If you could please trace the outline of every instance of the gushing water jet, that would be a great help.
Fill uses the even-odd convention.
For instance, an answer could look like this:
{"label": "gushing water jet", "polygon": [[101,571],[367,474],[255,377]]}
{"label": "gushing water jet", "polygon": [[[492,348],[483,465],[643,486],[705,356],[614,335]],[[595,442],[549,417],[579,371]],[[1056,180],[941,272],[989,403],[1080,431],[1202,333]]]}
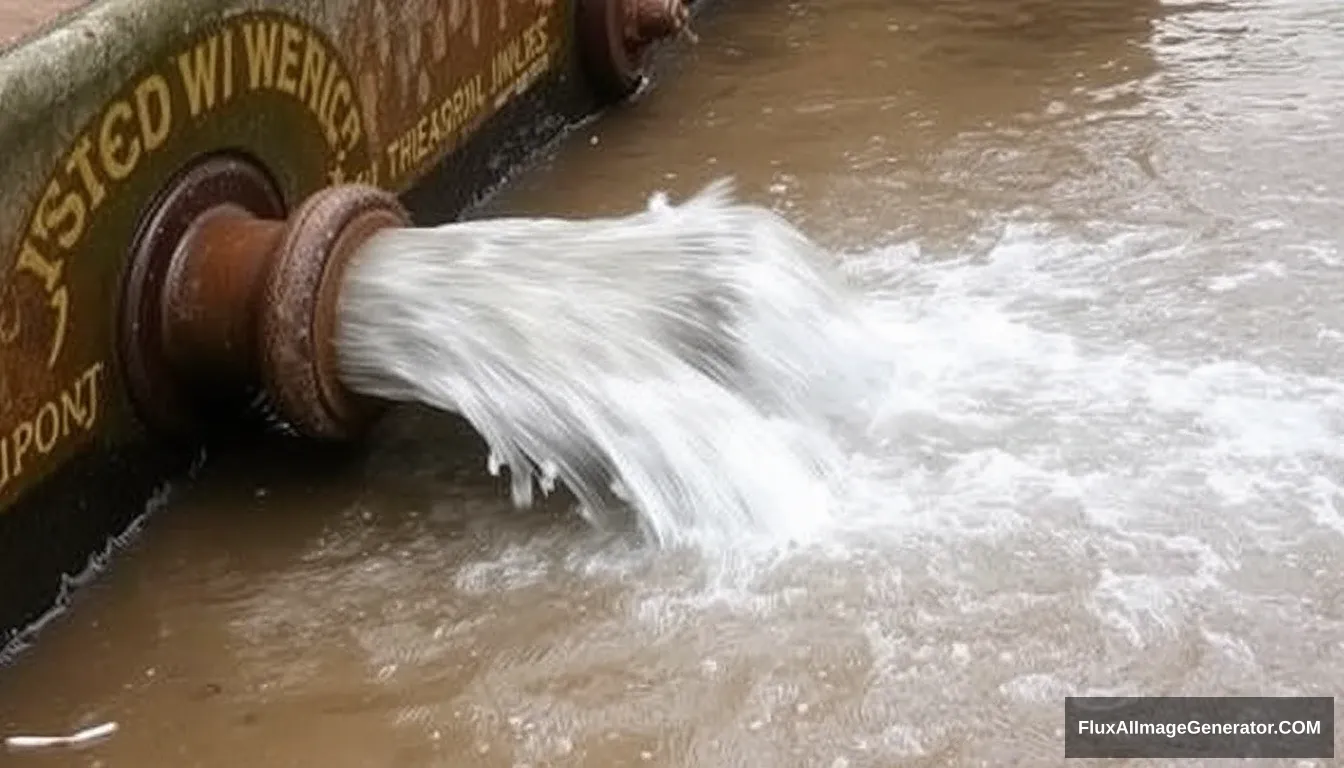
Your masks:
{"label": "gushing water jet", "polygon": [[656,194],[646,210],[620,217],[587,219],[519,218],[457,223],[433,229],[389,228],[372,235],[348,267],[341,293],[335,342],[342,383],[367,397],[424,404],[463,415],[490,445],[492,472],[508,466],[514,503],[524,507],[558,480],[577,496],[582,514],[598,525],[633,507],[648,536],[663,543],[692,539],[735,547],[752,535],[803,538],[829,517],[831,480],[843,472],[845,453],[836,425],[863,398],[867,345],[830,255],[770,210],[734,201],[730,182],[721,179],[677,206]]}
{"label": "gushing water jet", "polygon": [[[627,101],[647,83],[659,39],[688,32],[690,9],[679,0],[579,0],[502,3],[498,14],[464,13],[460,2],[381,3],[358,0],[206,4],[109,0],[0,6],[4,103],[0,130],[7,138],[3,276],[0,280],[0,464],[0,645],[38,625],[69,587],[69,573],[92,572],[106,545],[164,499],[164,486],[196,464],[204,438],[280,425],[311,437],[350,441],[372,423],[383,404],[348,392],[334,372],[328,340],[341,267],[370,228],[408,224],[398,201],[418,217],[443,219],[514,172],[568,127]],[[305,196],[346,179],[382,185],[398,199],[345,187]],[[273,46],[250,46],[264,30]]]}
{"label": "gushing water jet", "polygon": [[825,266],[829,256],[776,215],[760,207],[735,203],[724,180],[675,207],[657,195],[644,212],[604,219],[505,218],[416,229],[391,195],[362,185],[330,188],[308,199],[286,220],[264,178],[236,159],[218,158],[195,167],[165,196],[139,242],[121,330],[131,380],[146,417],[165,430],[192,431],[222,403],[261,402],[275,419],[301,435],[322,440],[356,439],[390,402],[418,402],[465,416],[490,445],[492,470],[509,467],[514,502],[524,507],[560,481],[578,498],[583,514],[600,524],[617,508],[636,507],[652,537],[667,541],[713,517],[712,535],[736,539],[744,530],[794,526],[823,514],[827,476],[840,460],[824,431],[806,430],[846,396],[834,366],[844,317],[842,290]]}

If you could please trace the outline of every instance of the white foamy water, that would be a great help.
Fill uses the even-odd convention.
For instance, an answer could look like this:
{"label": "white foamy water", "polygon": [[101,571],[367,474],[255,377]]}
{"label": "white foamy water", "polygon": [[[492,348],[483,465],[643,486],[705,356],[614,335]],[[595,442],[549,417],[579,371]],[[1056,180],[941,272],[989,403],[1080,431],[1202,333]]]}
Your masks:
{"label": "white foamy water", "polygon": [[[910,761],[1042,765],[1058,757],[1060,699],[1086,694],[1330,694],[1344,656],[1344,625],[1335,566],[1344,547],[1340,508],[1344,462],[1344,385],[1305,356],[1289,358],[1243,340],[1244,324],[1208,321],[1221,303],[1320,262],[1320,249],[1286,259],[1279,275],[1239,263],[1163,228],[1110,226],[1105,236],[1084,241],[1043,223],[1010,225],[986,256],[930,260],[914,246],[892,246],[831,258],[800,241],[775,219],[752,212],[739,250],[713,261],[718,279],[760,269],[732,333],[740,370],[719,382],[696,376],[649,315],[631,310],[625,334],[608,317],[657,293],[627,266],[550,267],[533,283],[523,258],[504,271],[505,292],[476,282],[451,287],[442,270],[489,263],[400,244],[376,255],[405,259],[378,276],[361,272],[351,304],[420,280],[401,310],[367,308],[357,350],[403,377],[372,391],[446,406],[473,398],[498,454],[536,450],[589,458],[594,445],[619,454],[606,465],[631,474],[646,523],[663,540],[734,545],[732,535],[804,542],[723,580],[707,579],[702,557],[658,556],[609,538],[546,534],[460,559],[427,537],[375,586],[341,588],[368,596],[419,592],[423,574],[455,573],[444,604],[551,605],[541,618],[504,609],[409,632],[395,647],[459,650],[506,645],[484,656],[452,697],[414,713],[424,723],[453,723],[486,751],[561,765],[639,734],[661,734],[639,758],[660,765],[892,765]],[[526,358],[466,350],[527,329],[556,386],[471,388],[471,353],[517,378]],[[446,295],[482,297],[510,323],[464,342],[436,317],[474,327],[489,313],[437,305]],[[542,252],[587,227],[652,231],[669,212],[650,211],[625,222],[557,223]],[[1320,316],[1307,309],[1280,319],[1277,334],[1289,348],[1311,348]],[[703,225],[731,210],[712,198],[681,213]],[[1238,283],[1192,280],[1213,257]],[[696,429],[705,452],[670,450]],[[434,367],[444,345],[469,365]],[[487,242],[490,222],[476,225],[469,242]],[[498,265],[512,246],[490,240]],[[605,304],[579,301],[581,283]],[[418,358],[392,350],[421,343]],[[616,425],[641,428],[613,441]],[[603,402],[615,390],[641,394]],[[691,258],[687,274],[709,274]]]}
{"label": "white foamy water", "polygon": [[418,402],[464,415],[491,445],[491,473],[509,468],[514,504],[530,506],[536,486],[549,493],[558,479],[577,495],[583,515],[601,525],[619,508],[635,511],[644,530],[660,544],[698,543],[725,549],[808,540],[825,530],[836,514],[836,494],[885,372],[876,337],[867,331],[832,257],[771,211],[731,200],[731,183],[721,180],[677,207],[656,194],[645,212],[609,220],[497,220],[382,233],[368,245],[350,271],[342,298],[339,344],[344,379],[356,391],[386,399]]}
{"label": "white foamy water", "polygon": [[[731,201],[729,184],[721,181],[679,207],[655,195],[647,211],[609,220],[497,220],[383,234],[351,272],[343,306],[341,348],[346,382],[368,395],[421,403],[463,414],[491,445],[491,472],[510,467],[514,504],[531,505],[535,485],[550,493],[558,479],[577,493],[582,513],[598,525],[631,508],[648,536],[660,544],[697,543],[724,552],[800,542],[844,552],[874,536],[931,536],[952,548],[1028,535],[1058,542],[1060,562],[1103,553],[1091,604],[1098,617],[1132,636],[1179,600],[1243,571],[1241,553],[1290,551],[1306,538],[1335,553],[1344,534],[1344,383],[1247,358],[1231,343],[1172,332],[1176,318],[1153,317],[1153,306],[1179,300],[1190,318],[1232,287],[1215,280],[1192,289],[1179,275],[1195,254],[1155,227],[1114,232],[1102,246],[1059,238],[1042,226],[1010,226],[989,257],[926,261],[914,248],[890,247],[860,254],[828,254],[771,211]],[[1140,265],[1168,281],[1118,281],[1116,272]],[[1055,581],[1048,562],[1030,580]]]}
{"label": "white foamy water", "polygon": [[[467,401],[503,461],[525,468],[520,501],[561,458],[601,503],[593,522],[644,521],[660,548],[622,525],[600,531],[572,514],[562,493],[518,513],[462,422],[402,408],[372,434],[370,450],[338,475],[293,479],[287,466],[216,475],[204,502],[188,500],[84,609],[95,621],[9,682],[12,732],[56,732],[115,718],[123,727],[94,757],[114,765],[675,766],[679,768],[864,768],[1063,765],[1062,697],[1073,694],[1336,695],[1344,688],[1344,296],[1341,10],[1326,0],[992,2],[875,3],[864,0],[804,0],[787,4],[725,3],[681,68],[624,117],[578,128],[577,140],[475,215],[638,207],[659,182],[679,188],[724,169],[813,240],[851,248],[834,259],[759,211],[734,220],[735,245],[712,258],[706,214],[655,208],[626,221],[490,221],[424,233],[385,250],[390,272],[361,274],[358,333],[374,343],[360,377],[394,396],[448,408]],[[733,377],[714,367],[716,334],[675,318],[731,318]],[[653,503],[631,515],[606,492],[617,469],[637,479],[627,497]],[[1258,761],[1297,768],[1333,761]],[[669,214],[700,226],[658,225]]]}

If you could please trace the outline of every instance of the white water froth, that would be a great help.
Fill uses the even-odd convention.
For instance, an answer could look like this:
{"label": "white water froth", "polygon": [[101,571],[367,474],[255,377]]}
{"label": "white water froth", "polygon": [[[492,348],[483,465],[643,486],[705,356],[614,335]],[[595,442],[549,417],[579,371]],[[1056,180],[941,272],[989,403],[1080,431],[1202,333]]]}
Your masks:
{"label": "white water froth", "polygon": [[[590,520],[607,523],[624,498],[654,541],[743,550],[754,541],[819,543],[833,533],[1013,538],[1037,530],[1065,537],[1070,561],[1099,535],[1123,563],[1145,552],[1168,587],[1198,592],[1235,567],[1252,529],[1259,549],[1289,548],[1312,532],[1336,543],[1341,533],[1339,479],[1344,463],[1344,387],[1337,380],[1253,362],[1216,339],[1221,332],[1204,321],[1219,293],[1194,294],[1181,274],[1196,253],[1161,232],[1119,233],[1103,248],[1059,240],[1035,227],[1011,227],[990,258],[928,262],[909,249],[887,248],[841,258],[824,251],[771,211],[734,202],[722,181],[677,207],[656,195],[647,210],[624,218],[590,220],[510,219],[385,233],[351,269],[342,307],[341,350],[344,376],[353,388],[379,397],[425,403],[463,414],[490,443],[492,468],[510,467],[514,502],[524,505],[558,478],[574,490]],[[1120,569],[1097,585],[1095,610],[1133,630],[1147,610],[1123,602],[1166,587],[1125,588],[1126,599],[1105,585],[1139,584]],[[1173,304],[1205,333],[1195,355],[1177,315],[1153,315],[1151,306]],[[1137,263],[1147,276],[1139,284],[1125,276]]]}
{"label": "white water froth", "polygon": [[642,528],[656,543],[744,547],[752,540],[776,543],[811,539],[831,521],[852,435],[862,430],[869,398],[885,375],[831,256],[770,210],[735,202],[725,179],[675,207],[656,194],[645,211],[619,218],[584,220],[504,219],[383,232],[370,242],[349,272],[342,297],[338,343],[344,381],[356,391],[389,400],[419,402],[463,415],[489,443],[491,472],[509,467],[515,505],[531,505],[537,484],[548,494],[559,480],[575,493],[584,516],[603,525],[621,508],[634,508]]}
{"label": "white water froth", "polygon": [[[686,568],[566,543],[539,583],[621,584],[627,598],[604,620],[585,615],[539,635],[501,618],[493,636],[528,638],[475,679],[452,705],[476,710],[481,743],[510,746],[519,761],[561,761],[547,744],[513,736],[490,719],[504,711],[577,744],[598,744],[609,732],[674,733],[667,764],[888,764],[945,754],[1032,765],[1052,763],[1058,750],[1058,700],[1066,695],[1230,694],[1319,695],[1337,686],[1342,637],[1335,563],[1344,544],[1337,522],[1344,463],[1344,388],[1339,379],[1253,362],[1255,350],[1238,343],[1236,326],[1205,325],[1209,338],[1197,355],[1172,354],[1190,332],[1180,321],[1203,316],[1221,293],[1172,295],[1192,289],[1175,267],[1202,255],[1194,248],[1141,247],[1153,281],[1140,291],[1112,274],[1131,265],[1135,243],[1122,236],[1097,247],[1033,227],[1010,230],[988,259],[927,260],[911,249],[883,248],[851,259],[847,275],[866,286],[855,309],[893,364],[867,415],[868,446],[848,458],[846,483],[837,496],[841,542],[798,550],[738,584],[706,587]],[[556,691],[555,679],[607,680],[601,696]],[[1135,314],[1170,302],[1173,316],[1136,322]],[[614,657],[632,682],[622,691],[611,682]]]}
{"label": "white water froth", "polygon": [[[405,550],[333,582],[319,569],[277,580],[251,611],[253,644],[325,630],[319,591],[359,605],[358,640],[383,684],[410,687],[456,653],[480,662],[452,699],[406,715],[427,730],[467,721],[482,749],[528,763],[556,763],[619,734],[668,733],[666,764],[894,764],[913,755],[957,754],[1044,765],[1058,752],[1058,697],[1070,695],[1325,695],[1338,687],[1344,650],[1337,567],[1344,544],[1344,370],[1310,365],[1318,316],[1278,325],[1273,356],[1220,314],[1258,298],[1254,282],[1221,291],[1198,276],[1234,266],[1217,248],[1150,227],[1117,228],[1090,242],[1046,224],[1010,226],[990,254],[960,259],[930,259],[910,245],[845,256],[839,277],[829,272],[826,255],[803,243],[806,267],[781,308],[750,299],[738,307],[736,333],[758,335],[725,382],[699,373],[648,310],[650,297],[676,294],[606,251],[617,230],[655,232],[662,209],[626,221],[553,223],[543,246],[488,237],[499,221],[425,234],[420,252],[389,242],[371,256],[346,315],[376,391],[447,407],[461,396],[502,456],[591,458],[594,445],[620,449],[618,468],[633,467],[669,541],[729,537],[741,527],[809,539],[810,546],[771,550],[725,580],[695,552],[652,552],[621,536],[575,536],[563,526],[518,540],[515,521],[491,516],[484,553],[427,530]],[[757,268],[756,276],[790,274],[776,253],[743,258],[681,262],[671,286],[687,286],[688,264],[723,266],[705,284]],[[671,449],[692,428],[716,436],[743,423],[759,445],[720,442],[711,456]],[[590,264],[567,262],[553,252],[579,252],[583,228],[601,232]],[[788,387],[746,387],[753,369],[784,371]],[[678,507],[681,476],[709,505]],[[702,381],[694,391],[661,386],[668,371]],[[751,449],[757,459],[721,471],[724,454]],[[647,400],[603,400],[617,386],[644,392]],[[800,485],[819,493],[829,505],[796,503]],[[427,607],[387,596],[432,594]],[[774,242],[753,229],[740,248]],[[642,429],[609,441],[613,423]],[[473,248],[433,247],[454,237]]]}

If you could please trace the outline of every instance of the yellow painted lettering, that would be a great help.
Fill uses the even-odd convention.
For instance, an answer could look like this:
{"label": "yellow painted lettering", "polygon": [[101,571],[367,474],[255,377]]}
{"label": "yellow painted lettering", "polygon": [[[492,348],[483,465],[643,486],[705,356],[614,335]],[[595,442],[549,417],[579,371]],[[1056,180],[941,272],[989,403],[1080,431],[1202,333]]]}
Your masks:
{"label": "yellow painted lettering", "polygon": [[332,96],[333,112],[339,109],[345,109],[345,116],[341,124],[340,132],[346,143],[346,147],[352,149],[356,146],[363,135],[360,111],[353,101],[353,96],[351,86],[348,80],[342,78],[338,83]]}
{"label": "yellow painted lettering", "polygon": [[224,62],[223,67],[223,101],[227,102],[232,98],[234,90],[235,70],[234,66],[233,45],[234,38],[232,29],[227,29],[223,35]]}
{"label": "yellow painted lettering", "polygon": [[535,22],[528,28],[529,59],[540,56],[545,52],[549,45],[547,26],[548,18],[542,17]]}
{"label": "yellow painted lettering", "polygon": [[100,379],[104,371],[104,363],[98,362],[89,367],[84,373],[76,386],[83,385],[85,389],[86,399],[83,401],[86,405],[87,418],[85,422],[85,428],[90,430],[95,426],[99,413],[99,405]]}
{"label": "yellow painted lettering", "polygon": [[459,121],[445,105],[436,110],[441,127],[442,143],[450,143],[459,127]]}
{"label": "yellow painted lettering", "polygon": [[135,89],[136,110],[139,120],[142,141],[145,150],[151,152],[162,146],[170,133],[172,121],[172,105],[168,82],[162,75],[152,74],[141,82]]}
{"label": "yellow painted lettering", "polygon": [[415,161],[414,156],[414,145],[415,133],[412,129],[401,141],[399,158],[403,171],[407,171],[411,169]]}
{"label": "yellow painted lettering", "polygon": [[116,101],[109,106],[102,122],[99,133],[99,145],[100,159],[107,175],[114,181],[122,181],[133,172],[141,156],[141,145],[138,137],[134,137],[127,141],[124,133],[116,132],[117,126],[129,123],[135,117],[131,108],[125,101]]}
{"label": "yellow painted lettering", "polygon": [[487,104],[484,85],[487,74],[483,71],[475,74],[423,114],[420,119],[401,136],[389,142],[385,149],[388,174],[394,178],[408,172],[428,156],[452,144],[467,123],[475,117]]}
{"label": "yellow painted lettering", "polygon": [[33,461],[50,455],[73,435],[90,433],[96,426],[99,412],[100,379],[104,371],[104,363],[98,362],[87,368],[61,392],[39,405],[6,434],[0,435],[0,491],[23,475]]}
{"label": "yellow painted lettering", "polygon": [[81,395],[81,387],[76,387],[61,393],[63,433],[68,435],[73,427],[88,428],[93,426],[93,411],[90,406]]}
{"label": "yellow painted lettering", "polygon": [[96,210],[106,197],[106,188],[99,179],[93,165],[91,158],[94,147],[92,140],[86,135],[80,138],[72,150],[65,166],[67,173],[78,173],[89,201],[89,210]]}
{"label": "yellow painted lettering", "polygon": [[195,47],[192,51],[178,55],[178,67],[187,97],[190,116],[197,117],[202,111],[214,108],[217,96],[219,36],[216,35]]}
{"label": "yellow painted lettering", "polygon": [[271,88],[275,81],[275,67],[279,25],[272,23],[257,22],[243,25],[244,45],[248,68],[249,86],[254,90],[262,87]]}
{"label": "yellow painted lettering", "polygon": [[278,77],[276,85],[278,89],[290,95],[295,95],[297,90],[297,73],[300,57],[299,45],[304,36],[303,30],[291,24],[283,23],[282,28],[281,54]]}
{"label": "yellow painted lettering", "polygon": [[509,41],[497,55],[495,60],[496,66],[496,89],[501,89],[508,85],[516,76],[522,68],[522,55],[520,41],[516,38]]}
{"label": "yellow painted lettering", "polygon": [[60,247],[68,250],[76,244],[84,232],[86,219],[86,210],[84,200],[76,191],[64,192],[54,179],[48,186],[38,206],[35,218],[42,233],[52,233]]}
{"label": "yellow painted lettering", "polygon": [[445,127],[440,110],[434,110],[429,113],[429,134],[431,143],[436,146],[443,142],[446,132]]}
{"label": "yellow painted lettering", "polygon": [[470,93],[466,86],[462,86],[452,93],[451,100],[451,112],[455,120],[460,120],[466,114],[467,108],[467,103]]}
{"label": "yellow painted lettering", "polygon": [[68,326],[68,315],[69,305],[67,288],[62,285],[52,292],[48,301],[49,307],[55,311],[57,316],[55,329],[47,363],[49,369],[53,368],[63,348]]}
{"label": "yellow painted lettering", "polygon": [[48,293],[55,291],[60,280],[63,266],[63,259],[49,259],[36,248],[31,239],[25,239],[19,253],[15,269],[22,272],[27,272],[37,277],[43,284]]}
{"label": "yellow painted lettering", "polygon": [[60,412],[55,402],[47,401],[40,409],[34,421],[34,434],[36,447],[39,453],[46,454],[51,451],[60,435]]}
{"label": "yellow painted lettering", "polygon": [[320,114],[321,89],[327,68],[326,52],[317,38],[310,34],[306,36],[301,74],[297,88],[297,97],[306,103],[315,114]]}
{"label": "yellow painted lettering", "polygon": [[33,436],[32,422],[26,421],[19,424],[14,430],[11,437],[14,451],[13,469],[16,476],[23,472],[23,463],[31,447]]}

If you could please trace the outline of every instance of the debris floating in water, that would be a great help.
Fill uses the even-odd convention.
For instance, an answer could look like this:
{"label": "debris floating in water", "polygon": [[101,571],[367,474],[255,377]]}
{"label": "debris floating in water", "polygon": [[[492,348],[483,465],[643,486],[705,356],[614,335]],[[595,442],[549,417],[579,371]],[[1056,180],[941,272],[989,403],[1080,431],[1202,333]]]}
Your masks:
{"label": "debris floating in water", "polygon": [[645,532],[659,543],[712,542],[736,546],[755,534],[788,541],[807,538],[830,518],[832,483],[847,453],[825,421],[852,418],[864,396],[863,362],[873,346],[859,331],[833,257],[769,209],[733,201],[731,182],[720,179],[678,206],[656,193],[645,210],[625,217],[579,220],[514,218],[455,223],[436,228],[387,230],[372,238],[348,271],[341,297],[337,342],[342,378],[353,390],[383,399],[421,403],[463,415],[489,444],[488,470],[508,468],[513,502],[526,507],[558,481],[575,495],[582,514],[597,525],[632,507]]}
{"label": "debris floating in water", "polygon": [[88,728],[67,736],[8,736],[5,741],[7,749],[11,751],[26,751],[44,749],[86,747],[109,737],[118,731],[119,727],[116,722],[110,722]]}

